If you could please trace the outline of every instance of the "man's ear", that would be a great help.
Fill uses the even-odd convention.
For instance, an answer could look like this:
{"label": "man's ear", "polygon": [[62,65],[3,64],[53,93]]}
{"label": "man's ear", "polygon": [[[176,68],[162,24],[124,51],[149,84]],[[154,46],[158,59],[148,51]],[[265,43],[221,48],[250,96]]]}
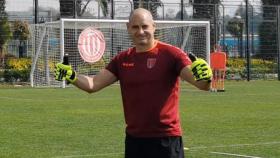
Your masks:
{"label": "man's ear", "polygon": [[155,31],[156,29],[156,23],[154,21],[153,25]]}
{"label": "man's ear", "polygon": [[127,31],[129,28],[129,22],[126,23]]}
{"label": "man's ear", "polygon": [[130,27],[130,23],[128,22],[126,23],[127,31],[130,35],[131,30]]}

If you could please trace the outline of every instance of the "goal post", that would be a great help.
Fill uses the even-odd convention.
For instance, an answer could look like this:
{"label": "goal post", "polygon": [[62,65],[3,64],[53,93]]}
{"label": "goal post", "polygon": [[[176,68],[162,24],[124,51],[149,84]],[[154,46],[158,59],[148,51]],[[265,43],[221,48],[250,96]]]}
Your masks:
{"label": "goal post", "polygon": [[[56,63],[61,62],[65,53],[69,54],[69,62],[78,74],[92,75],[96,74],[100,69],[104,68],[113,57],[119,52],[127,49],[133,46],[133,44],[127,32],[126,27],[127,20],[90,19],[62,19],[58,21],[41,24],[35,24],[30,27],[32,39],[32,64],[30,76],[31,84],[32,87],[65,87],[65,83],[59,82],[54,79],[54,68]],[[210,63],[210,25],[209,21],[155,21],[156,25],[155,38],[160,41],[179,47],[186,52],[190,52],[201,58],[203,58]],[[79,54],[78,45],[79,34],[88,27],[93,27],[103,33],[106,45],[104,55],[98,62],[91,64],[84,61]]]}

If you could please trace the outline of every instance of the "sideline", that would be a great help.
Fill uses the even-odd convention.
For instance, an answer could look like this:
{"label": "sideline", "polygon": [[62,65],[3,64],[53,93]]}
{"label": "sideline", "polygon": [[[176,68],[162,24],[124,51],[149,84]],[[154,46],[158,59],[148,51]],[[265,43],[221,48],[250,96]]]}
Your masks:
{"label": "sideline", "polygon": [[262,158],[260,157],[246,155],[235,154],[231,153],[217,152],[211,152],[209,153],[221,155],[233,156],[237,157],[250,158]]}

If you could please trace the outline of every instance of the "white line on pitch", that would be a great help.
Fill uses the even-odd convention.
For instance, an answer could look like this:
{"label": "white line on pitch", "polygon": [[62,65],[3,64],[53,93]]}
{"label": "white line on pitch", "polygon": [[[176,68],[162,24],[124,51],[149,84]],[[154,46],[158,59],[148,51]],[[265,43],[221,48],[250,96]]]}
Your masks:
{"label": "white line on pitch", "polygon": [[90,157],[105,156],[116,155],[125,154],[122,152],[118,152],[120,153],[107,153],[101,154],[87,155],[76,155],[62,156],[57,156],[53,158],[73,158],[86,157]]}
{"label": "white line on pitch", "polygon": [[251,146],[256,146],[269,145],[280,144],[280,141],[277,141],[273,142],[265,142],[261,143],[249,144],[236,144],[224,145],[208,146],[201,146],[193,147],[189,147],[191,151],[192,150],[201,149],[216,148],[221,148],[232,147],[236,147]]}
{"label": "white line on pitch", "polygon": [[187,150],[191,150],[189,148],[185,147],[182,149]]}
{"label": "white line on pitch", "polygon": [[246,155],[235,154],[231,153],[217,152],[211,152],[209,153],[222,155],[233,156],[237,157],[250,158],[262,158],[260,157]]}

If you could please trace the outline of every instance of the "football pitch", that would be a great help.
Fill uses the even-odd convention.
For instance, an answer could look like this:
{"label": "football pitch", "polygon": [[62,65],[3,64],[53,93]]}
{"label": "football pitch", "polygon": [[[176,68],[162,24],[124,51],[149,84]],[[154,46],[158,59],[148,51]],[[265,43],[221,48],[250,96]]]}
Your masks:
{"label": "football pitch", "polygon": [[[30,88],[26,87],[16,88],[0,87],[0,158],[7,158],[123,158],[124,146],[124,128],[125,128],[120,90],[119,85],[112,85],[95,94],[88,94],[75,88]],[[181,83],[180,110],[180,114],[183,132],[184,147],[189,148],[185,152],[185,158],[233,158],[237,157],[256,158],[280,158],[280,81],[230,81],[225,84],[225,92],[215,93],[200,91],[187,84]]]}

